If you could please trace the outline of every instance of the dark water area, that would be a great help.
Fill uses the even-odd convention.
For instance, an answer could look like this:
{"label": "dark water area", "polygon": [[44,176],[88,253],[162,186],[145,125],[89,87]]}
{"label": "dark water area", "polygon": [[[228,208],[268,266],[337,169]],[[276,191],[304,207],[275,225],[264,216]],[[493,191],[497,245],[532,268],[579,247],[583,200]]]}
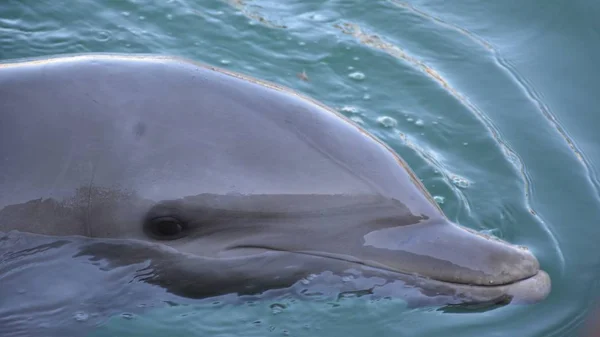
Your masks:
{"label": "dark water area", "polygon": [[[315,1],[219,0],[117,1],[29,1],[5,0],[0,3],[0,60],[89,52],[147,53],[180,56],[291,87],[336,109],[389,145],[406,160],[451,220],[463,225],[530,248],[553,279],[552,293],[544,302],[529,306],[508,306],[489,311],[461,313],[427,309],[409,309],[401,302],[350,299],[334,305],[328,302],[301,302],[284,296],[271,302],[249,302],[243,305],[196,303],[174,304],[162,293],[156,297],[171,303],[139,314],[119,313],[93,331],[93,336],[224,336],[228,335],[359,336],[576,336],[599,298],[600,252],[600,201],[599,197],[600,137],[595,129],[600,123],[597,76],[600,72],[600,1],[541,0],[484,2],[471,0],[445,1]],[[94,313],[70,303],[61,314],[76,324],[103,313]],[[118,299],[123,289],[106,288],[110,298]],[[52,315],[38,319],[52,326]],[[85,289],[73,289],[73,294],[85,294]],[[92,280],[100,285],[110,280]]]}

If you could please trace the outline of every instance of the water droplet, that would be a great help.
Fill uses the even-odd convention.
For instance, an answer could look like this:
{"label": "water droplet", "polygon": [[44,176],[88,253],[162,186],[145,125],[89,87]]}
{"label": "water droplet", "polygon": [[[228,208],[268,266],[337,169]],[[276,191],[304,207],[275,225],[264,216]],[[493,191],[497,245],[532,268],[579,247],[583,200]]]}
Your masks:
{"label": "water droplet", "polygon": [[442,196],[434,196],[433,198],[436,203],[442,205],[440,204],[444,204],[445,200],[446,199]]}
{"label": "water droplet", "polygon": [[78,312],[73,315],[74,319],[79,322],[83,322],[87,320],[89,317],[89,315],[87,313],[83,312]]}
{"label": "water droplet", "polygon": [[122,313],[120,316],[124,319],[130,320],[134,318],[134,315],[131,313]]}
{"label": "water droplet", "polygon": [[415,125],[420,126],[420,127],[424,126],[424,121],[420,119],[419,119],[415,121]]}
{"label": "water droplet", "polygon": [[348,77],[352,79],[360,81],[365,79],[365,74],[361,72],[353,72],[349,74],[348,73]]}
{"label": "water droplet", "polygon": [[384,127],[388,128],[392,128],[397,126],[397,122],[394,118],[387,116],[382,116],[377,118],[377,122]]}

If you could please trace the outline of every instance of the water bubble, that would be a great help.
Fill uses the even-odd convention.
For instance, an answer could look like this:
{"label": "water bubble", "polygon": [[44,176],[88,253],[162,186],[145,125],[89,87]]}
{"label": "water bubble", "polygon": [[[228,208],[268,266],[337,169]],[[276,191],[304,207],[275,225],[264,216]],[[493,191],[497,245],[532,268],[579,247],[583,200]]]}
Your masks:
{"label": "water bubble", "polygon": [[351,116],[350,119],[356,123],[359,124],[364,125],[364,122],[361,117],[357,116]]}
{"label": "water bubble", "polygon": [[140,21],[141,20],[145,20],[145,16],[139,16]]}
{"label": "water bubble", "polygon": [[272,311],[273,314],[278,314],[284,311],[285,308],[286,310],[286,306],[284,304],[278,303],[274,303],[269,306]]}
{"label": "water bubble", "polygon": [[95,39],[98,41],[104,42],[108,41],[111,37],[111,36],[110,32],[106,31],[98,31],[96,34]]}
{"label": "water bubble", "polygon": [[382,116],[377,118],[377,122],[384,127],[388,128],[392,128],[397,126],[397,122],[394,118],[387,116]]}
{"label": "water bubble", "polygon": [[340,108],[340,111],[345,112],[356,114],[360,113],[359,112],[359,109],[357,107],[353,106],[342,106],[344,107]]}
{"label": "water bubble", "polygon": [[326,19],[326,16],[316,13],[318,14],[314,14],[310,16],[310,19],[316,21],[322,21]]}
{"label": "water bubble", "polygon": [[491,229],[481,230],[480,233],[481,233],[488,236],[496,237],[500,237],[501,234],[500,229],[496,228]]}
{"label": "water bubble", "polygon": [[415,125],[420,126],[420,127],[424,126],[424,121],[420,119],[419,119],[415,121]]}
{"label": "water bubble", "polygon": [[365,79],[365,74],[361,72],[353,72],[349,74],[348,73],[348,77],[352,79],[360,81]]}
{"label": "water bubble", "polygon": [[87,320],[89,317],[89,315],[87,313],[83,312],[78,312],[73,315],[74,319],[79,322],[83,322]]}
{"label": "water bubble", "polygon": [[457,187],[462,188],[467,188],[470,184],[470,182],[466,179],[462,177],[458,176],[454,176],[452,177],[452,181]]}
{"label": "water bubble", "polygon": [[463,146],[467,146],[468,144],[468,142],[464,142],[463,145]]}
{"label": "water bubble", "polygon": [[222,59],[221,61],[220,59],[220,63],[226,65],[227,65],[231,63],[231,61],[226,59]]}
{"label": "water bubble", "polygon": [[408,121],[406,122],[411,122],[411,124],[414,120],[415,119],[408,117],[410,118],[405,119]]}
{"label": "water bubble", "polygon": [[352,70],[355,68],[352,66],[348,66],[347,68],[348,70]]}
{"label": "water bubble", "polygon": [[358,57],[353,57],[353,60],[357,61],[361,58]]}
{"label": "water bubble", "polygon": [[445,200],[446,199],[442,196],[433,196],[434,201],[438,204],[444,204]]}

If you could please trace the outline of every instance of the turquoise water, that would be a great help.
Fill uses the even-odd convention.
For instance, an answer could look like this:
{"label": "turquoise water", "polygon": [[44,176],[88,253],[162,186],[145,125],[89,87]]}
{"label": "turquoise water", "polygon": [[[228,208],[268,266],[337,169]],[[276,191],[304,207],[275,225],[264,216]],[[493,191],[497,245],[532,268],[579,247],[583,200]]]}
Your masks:
{"label": "turquoise water", "polygon": [[[86,52],[120,52],[176,55],[219,66],[291,87],[334,107],[387,143],[409,163],[452,221],[530,247],[553,279],[553,290],[547,301],[531,306],[509,306],[485,312],[456,313],[431,309],[407,309],[403,303],[390,300],[372,301],[351,298],[338,303],[297,301],[291,297],[236,306],[208,302],[171,304],[138,313],[122,313],[103,323],[92,335],[188,336],[269,335],[312,336],[576,336],[598,296],[600,214],[597,171],[600,164],[596,127],[600,119],[595,112],[600,102],[595,75],[600,73],[600,29],[595,19],[600,15],[600,3],[592,1],[431,1],[243,1],[239,0],[105,1],[2,1],[0,5],[0,59]],[[76,325],[94,312],[63,313]]]}

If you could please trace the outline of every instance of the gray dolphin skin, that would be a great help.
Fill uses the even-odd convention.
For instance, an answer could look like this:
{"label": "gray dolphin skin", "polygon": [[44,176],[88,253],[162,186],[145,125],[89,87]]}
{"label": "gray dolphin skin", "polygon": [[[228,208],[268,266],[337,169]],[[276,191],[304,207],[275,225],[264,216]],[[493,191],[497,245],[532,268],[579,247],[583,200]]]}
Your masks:
{"label": "gray dolphin skin", "polygon": [[306,280],[354,280],[340,283],[339,289],[402,297],[409,293],[429,304],[534,303],[545,299],[551,290],[550,279],[529,250],[464,228],[449,221],[404,161],[388,147],[333,110],[288,89],[220,69],[178,58],[140,55],[88,54],[13,61],[0,66],[0,254],[19,250],[24,235],[62,242],[79,242],[77,257],[106,260],[114,267],[149,261],[146,276],[138,279],[186,298],[206,298],[227,294],[249,295],[310,283]]}

